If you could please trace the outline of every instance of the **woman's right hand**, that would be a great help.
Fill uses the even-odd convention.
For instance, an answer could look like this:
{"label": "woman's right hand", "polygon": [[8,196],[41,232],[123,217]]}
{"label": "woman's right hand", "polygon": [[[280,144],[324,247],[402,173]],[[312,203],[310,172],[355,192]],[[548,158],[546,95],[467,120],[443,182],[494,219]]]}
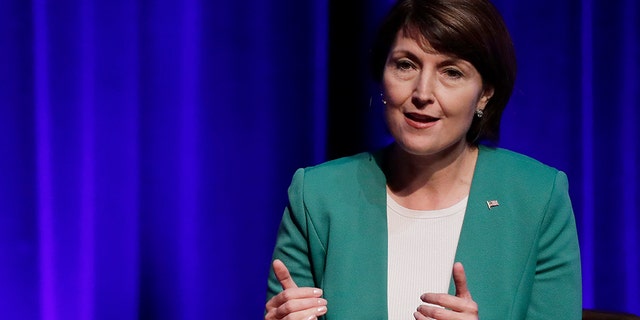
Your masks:
{"label": "woman's right hand", "polygon": [[273,267],[276,277],[282,286],[283,291],[271,298],[266,304],[266,309],[265,320],[292,320],[296,319],[303,320],[313,320],[327,313],[327,301],[322,298],[322,290],[318,288],[308,287],[299,288],[291,277],[288,270],[282,261],[276,259],[273,263]]}

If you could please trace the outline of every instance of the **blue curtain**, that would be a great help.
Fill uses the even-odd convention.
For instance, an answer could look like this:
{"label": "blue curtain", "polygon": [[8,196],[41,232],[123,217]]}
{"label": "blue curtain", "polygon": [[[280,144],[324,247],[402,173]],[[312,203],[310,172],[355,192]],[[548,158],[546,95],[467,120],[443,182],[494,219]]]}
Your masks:
{"label": "blue curtain", "polygon": [[586,307],[640,313],[640,294],[634,288],[640,286],[640,227],[639,150],[640,128],[634,124],[640,119],[640,82],[637,75],[640,70],[640,6],[637,1],[606,1],[584,0],[563,2],[541,1],[517,4],[503,1],[498,4],[504,13],[513,36],[519,60],[519,73],[514,95],[503,121],[503,145],[530,155],[567,172],[570,180],[570,190],[578,224],[583,270],[583,302]]}
{"label": "blue curtain", "polygon": [[[376,85],[369,81],[366,68],[367,45],[375,26],[391,2],[288,1],[116,0],[2,0],[0,8],[0,319],[216,319],[259,318],[262,314],[269,261],[290,178],[295,169],[386,143],[388,139],[382,126]],[[504,116],[501,145],[527,154],[568,172],[583,256],[585,307],[640,313],[640,288],[639,149],[639,105],[640,9],[636,1],[542,1],[523,3],[501,0],[495,2],[504,15],[513,36],[519,60],[519,75],[514,96]]]}

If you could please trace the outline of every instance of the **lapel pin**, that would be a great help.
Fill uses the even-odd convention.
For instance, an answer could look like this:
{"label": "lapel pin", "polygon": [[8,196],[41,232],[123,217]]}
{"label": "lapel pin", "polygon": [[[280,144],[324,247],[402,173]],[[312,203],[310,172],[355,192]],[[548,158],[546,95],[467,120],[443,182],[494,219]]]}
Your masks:
{"label": "lapel pin", "polygon": [[494,207],[500,206],[499,205],[499,204],[497,200],[490,200],[486,202],[489,210],[490,210]]}

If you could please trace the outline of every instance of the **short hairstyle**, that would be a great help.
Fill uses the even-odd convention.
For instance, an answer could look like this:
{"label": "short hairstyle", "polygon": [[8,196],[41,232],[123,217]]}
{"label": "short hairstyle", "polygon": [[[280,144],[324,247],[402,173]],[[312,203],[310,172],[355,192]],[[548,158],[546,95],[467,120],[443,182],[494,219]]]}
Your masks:
{"label": "short hairstyle", "polygon": [[483,117],[474,119],[465,139],[470,143],[476,145],[481,141],[498,143],[501,116],[512,93],[516,75],[516,63],[515,52],[511,38],[499,11],[487,0],[399,0],[392,8],[381,25],[373,44],[371,60],[372,74],[379,83],[382,79],[387,57],[399,31],[419,42],[427,41],[430,46],[439,53],[451,55],[470,62],[479,72],[485,87],[491,86],[495,92],[485,107]]}

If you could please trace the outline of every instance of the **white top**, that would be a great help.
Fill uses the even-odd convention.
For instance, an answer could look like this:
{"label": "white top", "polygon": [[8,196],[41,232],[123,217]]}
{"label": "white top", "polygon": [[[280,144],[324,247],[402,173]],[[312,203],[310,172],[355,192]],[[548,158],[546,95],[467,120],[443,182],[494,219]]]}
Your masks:
{"label": "white top", "polygon": [[388,250],[388,315],[390,320],[403,320],[414,319],[413,314],[419,305],[425,303],[420,300],[420,296],[424,293],[447,293],[449,288],[454,260],[467,203],[468,197],[448,208],[437,210],[412,210],[401,206],[387,194]]}

